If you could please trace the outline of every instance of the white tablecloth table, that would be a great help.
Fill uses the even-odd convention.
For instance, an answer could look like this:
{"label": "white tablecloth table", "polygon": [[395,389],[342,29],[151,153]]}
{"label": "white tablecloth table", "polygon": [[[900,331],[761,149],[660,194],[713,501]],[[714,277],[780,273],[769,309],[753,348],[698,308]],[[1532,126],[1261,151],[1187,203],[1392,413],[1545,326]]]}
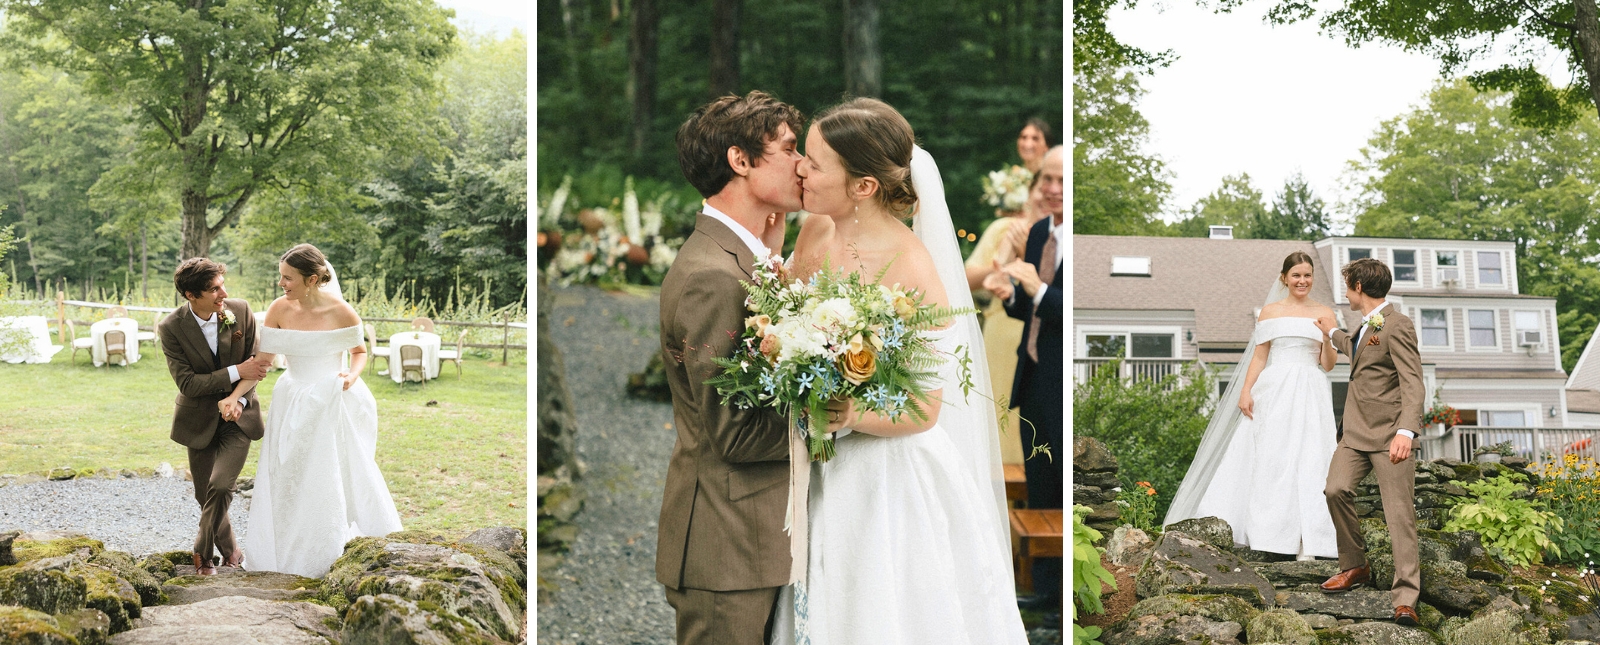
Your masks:
{"label": "white tablecloth table", "polygon": [[393,334],[389,340],[390,353],[389,358],[389,376],[396,383],[403,383],[402,356],[401,346],[414,345],[422,348],[423,368],[427,379],[438,378],[440,364],[438,355],[441,345],[441,339],[437,334],[419,331],[407,331]]}
{"label": "white tablecloth table", "polygon": [[[63,349],[63,346],[51,344],[48,321],[44,316],[21,316],[19,317],[0,317],[0,361],[8,363],[49,363],[54,354]],[[19,333],[23,338],[14,347],[12,342]]]}
{"label": "white tablecloth table", "polygon": [[90,336],[93,341],[91,352],[93,363],[97,368],[107,363],[107,355],[106,334],[111,331],[121,331],[124,335],[124,349],[126,357],[126,364],[130,365],[137,362],[140,357],[138,343],[138,326],[137,321],[131,318],[110,318],[93,323],[90,327]]}

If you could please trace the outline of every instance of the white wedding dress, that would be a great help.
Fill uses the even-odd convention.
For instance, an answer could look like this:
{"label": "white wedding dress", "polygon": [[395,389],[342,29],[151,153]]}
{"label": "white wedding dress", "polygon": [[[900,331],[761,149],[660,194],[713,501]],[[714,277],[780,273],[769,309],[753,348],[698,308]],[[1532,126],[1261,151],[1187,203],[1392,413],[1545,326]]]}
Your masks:
{"label": "white wedding dress", "polygon": [[[1194,517],[1216,516],[1228,522],[1233,529],[1235,542],[1261,552],[1334,558],[1338,556],[1335,533],[1323,491],[1337,440],[1330,381],[1317,359],[1325,337],[1309,317],[1282,317],[1259,321],[1251,344],[1271,343],[1266,364],[1251,390],[1254,419],[1241,416],[1211,481],[1201,494]],[[1249,357],[1245,355],[1239,369],[1247,369]]]}
{"label": "white wedding dress", "polygon": [[[947,329],[925,332],[943,359],[926,389],[942,389],[940,414],[933,428],[901,438],[850,432],[836,439],[836,455],[826,463],[811,463],[807,520],[808,540],[805,581],[783,587],[774,616],[772,645],[924,645],[1025,645],[1027,640],[1016,601],[998,443],[999,426],[979,327],[974,314],[958,315]],[[912,181],[920,198],[912,229],[930,253],[952,308],[973,307],[937,167],[928,152],[916,147],[911,166]],[[970,394],[963,392],[960,352],[969,359]]]}
{"label": "white wedding dress", "polygon": [[260,327],[260,352],[287,356],[288,370],[276,382],[267,414],[245,540],[246,566],[253,570],[275,571],[316,578],[326,574],[348,540],[361,536],[382,536],[401,529],[401,522],[385,481],[375,461],[377,418],[375,399],[363,381],[357,379],[347,391],[341,388],[342,352],[363,343],[361,326],[327,331],[290,330]]}

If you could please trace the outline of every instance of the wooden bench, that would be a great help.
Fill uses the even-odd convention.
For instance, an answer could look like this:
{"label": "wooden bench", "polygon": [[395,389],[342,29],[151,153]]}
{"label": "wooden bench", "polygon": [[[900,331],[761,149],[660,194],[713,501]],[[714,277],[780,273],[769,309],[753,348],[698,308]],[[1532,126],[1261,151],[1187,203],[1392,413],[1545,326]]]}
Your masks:
{"label": "wooden bench", "polygon": [[1006,499],[1019,502],[1019,506],[1025,505],[1027,498],[1025,466],[1021,464],[1008,464],[1003,464],[1005,485]]}
{"label": "wooden bench", "polygon": [[1033,585],[1031,572],[1033,561],[1038,558],[1063,558],[1063,509],[1012,509],[1009,514],[1012,533],[1017,539],[1020,545],[1014,556],[1017,583],[1020,588],[1031,589]]}

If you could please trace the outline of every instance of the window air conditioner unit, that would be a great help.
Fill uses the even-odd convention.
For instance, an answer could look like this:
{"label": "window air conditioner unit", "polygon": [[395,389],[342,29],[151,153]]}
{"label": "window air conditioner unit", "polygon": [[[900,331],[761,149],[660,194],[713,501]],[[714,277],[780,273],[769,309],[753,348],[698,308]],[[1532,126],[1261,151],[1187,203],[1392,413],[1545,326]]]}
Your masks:
{"label": "window air conditioner unit", "polygon": [[1520,330],[1518,333],[1518,344],[1522,347],[1539,347],[1542,343],[1542,332],[1538,330]]}
{"label": "window air conditioner unit", "polygon": [[1460,285],[1460,276],[1458,267],[1440,267],[1438,271],[1441,284],[1447,287],[1454,287]]}

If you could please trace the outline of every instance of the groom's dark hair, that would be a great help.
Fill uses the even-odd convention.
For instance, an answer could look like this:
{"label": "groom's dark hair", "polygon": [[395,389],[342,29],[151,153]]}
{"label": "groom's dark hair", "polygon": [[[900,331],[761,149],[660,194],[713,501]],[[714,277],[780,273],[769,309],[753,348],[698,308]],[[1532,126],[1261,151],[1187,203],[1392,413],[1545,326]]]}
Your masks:
{"label": "groom's dark hair", "polygon": [[192,294],[197,297],[209,288],[217,276],[225,274],[227,270],[226,265],[201,257],[184,260],[176,270],[174,276],[174,284],[180,295],[187,298]]}
{"label": "groom's dark hair", "polygon": [[752,166],[759,165],[767,143],[777,138],[780,125],[787,123],[797,138],[803,136],[803,116],[799,110],[760,91],[753,91],[743,97],[730,95],[719,98],[696,110],[679,128],[676,138],[680,167],[684,175],[704,198],[718,194],[735,175],[727,160],[727,150],[738,146],[750,160]]}
{"label": "groom's dark hair", "polygon": [[1361,258],[1346,265],[1342,270],[1342,274],[1346,282],[1347,287],[1358,290],[1369,297],[1378,298],[1385,298],[1391,286],[1392,278],[1389,268],[1380,261],[1372,258]]}

